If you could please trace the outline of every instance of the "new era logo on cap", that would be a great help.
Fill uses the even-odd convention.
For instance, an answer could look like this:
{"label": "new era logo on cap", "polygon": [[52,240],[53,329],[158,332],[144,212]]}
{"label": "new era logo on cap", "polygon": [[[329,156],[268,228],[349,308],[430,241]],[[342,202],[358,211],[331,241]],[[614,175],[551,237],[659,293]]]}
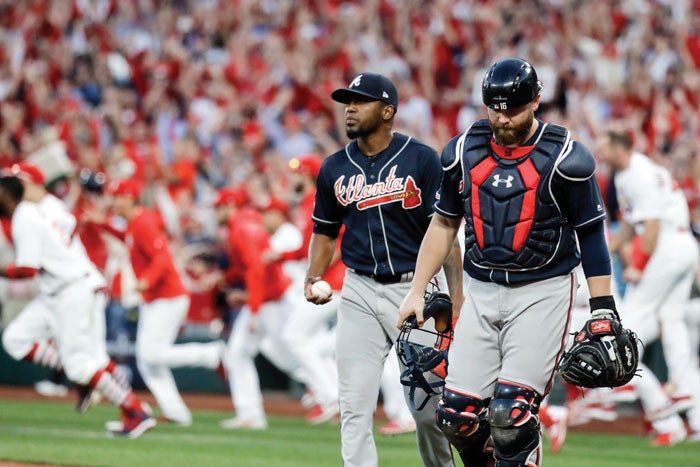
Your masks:
{"label": "new era logo on cap", "polygon": [[352,81],[347,89],[343,88],[335,90],[331,95],[334,100],[341,103],[348,104],[353,98],[362,97],[385,102],[398,108],[398,92],[395,84],[388,78],[382,75],[374,73],[363,73],[356,76]]}

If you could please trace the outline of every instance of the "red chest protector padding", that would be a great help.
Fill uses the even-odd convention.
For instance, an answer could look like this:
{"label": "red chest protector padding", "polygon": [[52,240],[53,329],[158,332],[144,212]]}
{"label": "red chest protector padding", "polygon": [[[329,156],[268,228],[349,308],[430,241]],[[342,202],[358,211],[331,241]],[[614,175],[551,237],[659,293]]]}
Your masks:
{"label": "red chest protector padding", "polygon": [[512,152],[500,149],[497,155],[492,142],[492,132],[486,120],[473,125],[465,142],[462,160],[462,171],[465,175],[463,197],[467,223],[465,227],[467,256],[475,265],[498,269],[534,269],[544,266],[554,257],[562,236],[562,226],[565,222],[549,191],[549,183],[554,165],[569,141],[568,130],[559,126],[548,123],[536,144],[530,147],[518,148]]}

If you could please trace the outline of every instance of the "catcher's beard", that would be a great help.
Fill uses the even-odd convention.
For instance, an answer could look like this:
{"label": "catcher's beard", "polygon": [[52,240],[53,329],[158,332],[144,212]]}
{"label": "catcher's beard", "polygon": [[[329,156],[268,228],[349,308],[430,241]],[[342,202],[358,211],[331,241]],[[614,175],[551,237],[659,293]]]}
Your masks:
{"label": "catcher's beard", "polygon": [[490,120],[490,125],[494,135],[494,139],[497,144],[501,146],[508,147],[520,146],[524,144],[527,136],[532,126],[534,119],[534,112],[528,109],[528,113],[525,119],[519,124],[515,125],[513,124],[506,127],[499,125],[495,120]]}

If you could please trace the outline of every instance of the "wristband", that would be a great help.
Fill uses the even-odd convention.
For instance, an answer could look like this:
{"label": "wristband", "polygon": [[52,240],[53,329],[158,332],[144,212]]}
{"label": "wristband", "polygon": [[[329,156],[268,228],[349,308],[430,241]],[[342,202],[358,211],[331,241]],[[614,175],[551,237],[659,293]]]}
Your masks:
{"label": "wristband", "polygon": [[612,295],[596,297],[591,297],[589,300],[589,304],[591,309],[591,313],[594,314],[598,310],[604,311],[602,310],[608,311],[613,314],[615,318],[619,319],[614,299]]}
{"label": "wristband", "polygon": [[633,266],[638,270],[643,271],[648,262],[651,257],[652,256],[640,250],[638,253],[634,254],[631,261]]}
{"label": "wristband", "polygon": [[642,237],[636,236],[632,242],[632,247],[631,262],[632,266],[641,271],[643,270],[651,257],[651,254],[646,253],[642,248]]}

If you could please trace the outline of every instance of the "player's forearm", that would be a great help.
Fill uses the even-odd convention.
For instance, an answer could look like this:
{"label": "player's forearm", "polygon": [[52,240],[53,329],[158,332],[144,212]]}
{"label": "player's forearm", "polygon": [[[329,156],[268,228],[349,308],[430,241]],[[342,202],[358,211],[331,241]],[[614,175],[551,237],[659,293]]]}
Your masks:
{"label": "player's forearm", "polygon": [[630,224],[624,221],[620,221],[619,224],[618,230],[616,234],[609,243],[609,249],[610,253],[619,253],[623,245],[631,240],[634,236],[634,227]]}
{"label": "player's forearm", "polygon": [[454,251],[454,243],[461,219],[451,219],[440,215],[436,213],[433,217],[421,244],[417,259],[415,272],[411,287],[411,291],[422,295],[429,281],[445,263],[449,254]]}
{"label": "player's forearm", "polygon": [[462,252],[457,238],[454,239],[452,251],[448,255],[443,266],[445,272],[448,289],[454,306],[453,311],[453,317],[457,317],[462,304],[464,300],[463,283]]}
{"label": "player's forearm", "polygon": [[610,296],[612,294],[611,287],[611,282],[612,278],[609,274],[604,276],[593,276],[587,278],[587,282],[589,289],[591,298],[606,296]]}
{"label": "player's forearm", "polygon": [[306,278],[321,277],[325,272],[331,263],[335,252],[335,247],[336,239],[330,237],[322,234],[313,234],[309,247],[308,262]]}

